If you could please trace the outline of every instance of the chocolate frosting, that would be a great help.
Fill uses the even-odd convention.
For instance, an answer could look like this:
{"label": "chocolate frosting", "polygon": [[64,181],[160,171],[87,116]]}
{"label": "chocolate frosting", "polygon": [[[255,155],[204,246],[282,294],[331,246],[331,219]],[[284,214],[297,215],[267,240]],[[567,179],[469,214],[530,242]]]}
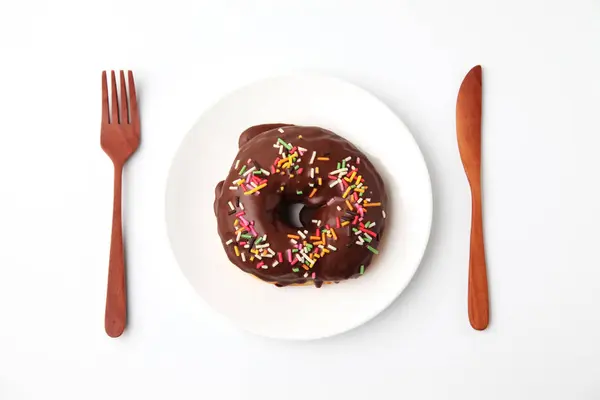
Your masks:
{"label": "chocolate frosting", "polygon": [[[239,139],[239,151],[226,179],[218,183],[215,195],[214,210],[218,223],[218,232],[229,260],[244,271],[279,286],[312,282],[319,288],[323,282],[335,282],[359,276],[367,269],[374,255],[378,253],[378,245],[384,232],[387,197],[382,179],[366,156],[347,140],[323,128],[308,126],[295,126],[281,123],[252,126],[242,133]],[[287,208],[296,202],[305,205],[300,214],[301,227],[293,227],[287,217]],[[277,160],[296,152],[293,165],[287,168]],[[326,242],[317,239],[317,232]],[[255,183],[246,185],[250,178]],[[261,190],[255,190],[252,186],[259,186]],[[299,257],[303,262],[293,260]],[[243,174],[254,168],[249,174]]]}

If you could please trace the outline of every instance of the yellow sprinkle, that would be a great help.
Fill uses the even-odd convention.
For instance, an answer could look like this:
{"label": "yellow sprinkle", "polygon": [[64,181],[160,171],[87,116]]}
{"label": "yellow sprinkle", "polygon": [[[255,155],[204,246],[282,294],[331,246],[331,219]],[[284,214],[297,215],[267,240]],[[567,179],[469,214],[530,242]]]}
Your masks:
{"label": "yellow sprinkle", "polygon": [[267,186],[267,185],[268,184],[264,183],[260,185],[251,189],[251,190],[244,192],[245,195],[249,195],[254,193],[259,190]]}
{"label": "yellow sprinkle", "polygon": [[280,191],[284,192],[282,191],[284,191],[284,186],[280,186]]}
{"label": "yellow sprinkle", "polygon": [[351,189],[350,185],[345,191],[342,197],[345,198],[346,198],[349,193]]}
{"label": "yellow sprinkle", "polygon": [[313,188],[312,192],[310,193],[309,198],[312,198],[317,191],[317,188]]}
{"label": "yellow sprinkle", "polygon": [[245,227],[242,227],[237,230],[235,232],[236,235],[241,232],[245,230]]}
{"label": "yellow sprinkle", "polygon": [[237,218],[234,222],[234,226],[237,226],[239,224],[239,220]]}
{"label": "yellow sprinkle", "polygon": [[285,173],[286,172],[282,171],[281,170],[280,175],[285,175]]}
{"label": "yellow sprinkle", "polygon": [[333,236],[334,240],[338,240],[338,238],[334,229],[332,227],[331,232]]}
{"label": "yellow sprinkle", "polygon": [[290,178],[293,178],[295,176],[292,174],[290,174]]}
{"label": "yellow sprinkle", "polygon": [[316,167],[315,170],[316,173],[319,174],[319,167]]}
{"label": "yellow sprinkle", "polygon": [[287,162],[292,158],[290,157],[286,157],[288,158],[284,158],[280,160],[279,160],[277,165],[278,167],[283,166],[281,165]]}
{"label": "yellow sprinkle", "polygon": [[234,250],[237,257],[241,256],[240,255],[240,252],[238,247],[236,246],[234,246]]}
{"label": "yellow sprinkle", "polygon": [[288,234],[287,237],[292,239],[296,239],[296,240],[300,239],[300,237],[296,235],[290,234]]}
{"label": "yellow sprinkle", "polygon": [[323,251],[325,253],[330,253],[330,250],[324,248]]}
{"label": "yellow sprinkle", "polygon": [[263,256],[267,256],[269,253],[265,250],[262,251],[264,252],[260,255]]}
{"label": "yellow sprinkle", "polygon": [[320,177],[319,176],[318,181],[319,186],[323,185],[322,184],[322,178]]}
{"label": "yellow sprinkle", "polygon": [[358,189],[360,188],[356,188],[353,190],[360,193],[364,193],[364,189],[362,188]]}
{"label": "yellow sprinkle", "polygon": [[373,202],[375,203],[371,203],[363,204],[364,207],[372,207],[379,206],[382,204],[379,202]]}
{"label": "yellow sprinkle", "polygon": [[251,249],[251,253],[256,254],[258,254],[258,250],[254,249]]}
{"label": "yellow sprinkle", "polygon": [[322,161],[329,161],[329,157],[317,157],[317,160]]}
{"label": "yellow sprinkle", "polygon": [[320,255],[318,254],[314,254],[315,259],[321,258],[320,257]]}
{"label": "yellow sprinkle", "polygon": [[276,173],[282,172],[281,171],[278,167],[276,170]]}
{"label": "yellow sprinkle", "polygon": [[254,258],[256,257],[252,256],[250,258],[251,263],[253,260],[254,262]]}
{"label": "yellow sprinkle", "polygon": [[320,237],[318,236],[310,236],[310,240],[320,240]]}
{"label": "yellow sprinkle", "polygon": [[319,241],[311,243],[315,246],[317,246],[325,243],[321,242],[323,241]]}
{"label": "yellow sprinkle", "polygon": [[359,175],[356,180],[356,184],[359,184],[361,181],[362,177],[363,176]]}
{"label": "yellow sprinkle", "polygon": [[346,221],[348,220],[344,221],[341,223],[342,228],[343,227],[344,227],[348,225],[349,225],[350,221]]}
{"label": "yellow sprinkle", "polygon": [[322,241],[324,245],[326,243],[325,234],[323,231],[322,236]]}
{"label": "yellow sprinkle", "polygon": [[348,200],[346,200],[346,204],[350,211],[353,211],[353,207],[352,206]]}
{"label": "yellow sprinkle", "polygon": [[298,138],[300,139],[304,136],[301,135],[299,135]]}

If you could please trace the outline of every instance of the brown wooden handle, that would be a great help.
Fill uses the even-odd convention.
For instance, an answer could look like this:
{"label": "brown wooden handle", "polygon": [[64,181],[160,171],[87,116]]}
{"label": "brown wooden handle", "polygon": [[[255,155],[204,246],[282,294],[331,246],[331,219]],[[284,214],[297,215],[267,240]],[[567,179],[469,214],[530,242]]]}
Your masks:
{"label": "brown wooden handle", "polygon": [[469,320],[472,327],[477,330],[483,330],[488,326],[489,320],[489,302],[485,255],[483,233],[482,208],[481,201],[481,191],[478,186],[472,189],[472,215],[469,272],[468,305]]}
{"label": "brown wooden handle", "polygon": [[118,337],[123,333],[126,323],[126,291],[125,268],[122,231],[121,193],[122,181],[122,165],[115,165],[114,186],[114,193],[113,216],[108,278],[106,304],[105,319],[105,329],[107,334],[112,337]]}

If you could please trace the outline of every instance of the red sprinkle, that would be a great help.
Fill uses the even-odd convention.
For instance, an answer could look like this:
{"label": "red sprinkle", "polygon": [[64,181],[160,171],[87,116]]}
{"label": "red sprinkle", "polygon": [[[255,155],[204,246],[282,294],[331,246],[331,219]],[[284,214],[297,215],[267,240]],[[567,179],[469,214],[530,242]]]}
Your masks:
{"label": "red sprinkle", "polygon": [[283,261],[283,257],[281,252],[278,252],[278,260],[281,264]]}
{"label": "red sprinkle", "polygon": [[356,216],[355,217],[355,218],[352,224],[355,225],[358,223],[358,219],[359,219],[358,215]]}
{"label": "red sprinkle", "polygon": [[245,215],[245,211],[241,211],[235,214],[237,216],[235,217],[240,217],[244,215]]}
{"label": "red sprinkle", "polygon": [[264,266],[264,262],[262,260],[261,262],[257,264],[256,268],[259,269],[263,264]]}
{"label": "red sprinkle", "polygon": [[[360,227],[360,230],[374,237],[377,237],[377,234],[374,232],[363,227]],[[361,223],[361,225],[365,225],[363,224]]]}
{"label": "red sprinkle", "polygon": [[340,228],[341,227],[340,222],[340,221],[339,217],[336,217],[336,228]]}
{"label": "red sprinkle", "polygon": [[299,168],[297,171],[298,176],[299,175],[302,174],[303,170],[303,168]]}
{"label": "red sprinkle", "polygon": [[320,231],[319,227],[318,229],[317,227],[316,234],[315,236],[319,236],[320,237],[321,236]]}

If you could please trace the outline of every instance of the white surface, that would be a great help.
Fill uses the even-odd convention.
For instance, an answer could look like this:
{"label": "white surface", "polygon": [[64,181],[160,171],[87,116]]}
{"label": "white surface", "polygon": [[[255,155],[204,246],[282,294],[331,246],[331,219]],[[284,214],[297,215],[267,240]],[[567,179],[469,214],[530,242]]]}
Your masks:
{"label": "white surface", "polygon": [[[600,168],[600,4],[595,0],[454,0],[417,0],[193,1],[17,1],[0,2],[0,288],[0,399],[131,399],[135,398],[322,399],[597,399],[600,394],[600,268],[598,258],[600,196],[598,172]],[[295,69],[323,72],[357,83],[388,103],[413,133],[427,160],[434,191],[434,223],[428,250],[417,274],[399,300],[372,322],[339,337],[307,343],[291,343],[257,338],[233,328],[200,300],[179,270],[169,249],[164,222],[164,195],[167,171],[177,146],[203,110],[222,95],[249,81]],[[125,172],[131,314],[127,334],[119,340],[108,339],[102,330],[111,216],[112,166],[99,147],[100,69],[112,67],[134,68],[142,97],[143,144]],[[466,307],[470,195],[455,143],[454,120],[456,92],[465,73],[478,62],[484,66],[484,214],[492,308],[490,330],[475,333],[468,325]]]}
{"label": "white surface", "polygon": [[[264,79],[245,86],[226,96],[204,113],[185,138],[177,152],[169,173],[166,196],[166,215],[167,229],[174,253],[183,272],[198,293],[214,308],[248,331],[271,338],[308,340],[327,337],[348,331],[366,322],[388,307],[409,282],[417,269],[424,253],[430,233],[432,214],[432,188],[423,156],[407,128],[388,107],[365,90],[336,78],[313,75],[289,75]],[[267,121],[281,121],[297,125],[316,125],[336,132],[359,147],[374,164],[384,180],[390,201],[385,205],[386,219],[385,237],[378,248],[381,254],[376,256],[363,277],[317,290],[313,287],[294,287],[278,288],[255,279],[232,266],[222,248],[213,209],[215,185],[228,174],[235,158],[240,133],[249,127]],[[380,213],[383,208],[372,209]]]}

